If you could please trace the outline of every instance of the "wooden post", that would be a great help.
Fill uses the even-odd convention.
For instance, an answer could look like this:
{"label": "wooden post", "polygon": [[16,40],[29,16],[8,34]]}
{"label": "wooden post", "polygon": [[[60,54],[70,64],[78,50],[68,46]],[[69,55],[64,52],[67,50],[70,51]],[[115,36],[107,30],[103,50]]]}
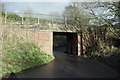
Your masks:
{"label": "wooden post", "polygon": [[40,24],[39,21],[39,12],[38,14],[38,21],[37,19],[38,23],[39,24]]}
{"label": "wooden post", "polygon": [[24,20],[23,17],[23,12],[22,14],[22,25]]}
{"label": "wooden post", "polygon": [[65,15],[64,18],[65,28],[67,28],[67,20]]}
{"label": "wooden post", "polygon": [[0,18],[0,25],[2,22],[3,18],[4,17],[0,16],[1,20]]}
{"label": "wooden post", "polygon": [[51,20],[52,26],[53,28],[53,15],[51,15]]}
{"label": "wooden post", "polygon": [[7,20],[7,12],[5,12],[5,23],[8,23],[6,22]]}

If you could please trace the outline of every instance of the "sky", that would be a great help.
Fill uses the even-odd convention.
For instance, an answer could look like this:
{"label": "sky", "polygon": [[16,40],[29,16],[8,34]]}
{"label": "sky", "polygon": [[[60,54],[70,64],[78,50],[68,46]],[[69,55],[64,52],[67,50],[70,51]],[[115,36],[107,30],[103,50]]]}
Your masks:
{"label": "sky", "polygon": [[[56,12],[62,14],[63,10],[64,12],[65,5],[66,7],[69,3],[70,2],[74,2],[72,1],[78,2],[76,1],[81,2],[89,2],[89,1],[91,2],[94,1],[92,2],[96,1],[94,2],[99,1],[97,0],[3,0],[1,1],[4,2],[6,11],[9,12],[19,12],[17,13],[22,12],[23,12],[27,10],[27,9],[31,9],[34,13],[39,13],[37,12],[44,14],[48,14],[52,12]],[[98,0],[100,1],[117,1],[119,0]]]}
{"label": "sky", "polygon": [[62,13],[64,10],[65,6],[66,6],[70,3],[68,2],[4,2],[5,10],[7,12],[13,12],[20,13],[25,11],[29,9],[33,11],[33,13],[34,13],[49,14],[53,12],[57,13],[62,14]]}
{"label": "sky", "polygon": [[102,2],[111,1],[118,2],[120,0],[0,0],[3,2],[96,2],[97,1]]}

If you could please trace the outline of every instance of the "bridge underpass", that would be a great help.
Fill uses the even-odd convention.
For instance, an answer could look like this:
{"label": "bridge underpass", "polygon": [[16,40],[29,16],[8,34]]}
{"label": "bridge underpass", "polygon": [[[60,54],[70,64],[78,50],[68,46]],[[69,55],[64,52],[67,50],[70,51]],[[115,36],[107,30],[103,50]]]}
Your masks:
{"label": "bridge underpass", "polygon": [[[119,74],[107,66],[106,66],[91,59],[83,58],[71,55],[65,54],[64,51],[71,54],[78,54],[78,48],[77,43],[79,40],[79,35],[78,37],[77,33],[65,32],[57,32],[39,31],[29,31],[32,33],[29,35],[33,36],[36,44],[38,43],[38,46],[47,53],[51,53],[52,51],[52,55],[54,52],[55,60],[50,63],[46,64],[47,65],[37,66],[35,67],[19,73],[17,75],[18,78],[118,78]],[[53,39],[55,35],[59,35],[67,37],[66,38],[66,49],[60,48],[62,47],[55,49],[58,50],[53,52],[53,43],[54,45]]]}
{"label": "bridge underpass", "polygon": [[[38,66],[27,70],[17,74],[17,77],[20,78],[118,78],[119,74],[115,71],[110,68],[109,67],[90,59],[87,59],[71,55],[65,54],[62,52],[56,52],[58,51],[54,52],[56,59],[50,63],[47,64],[42,66]],[[79,50],[78,45],[79,39],[80,39],[77,33],[71,32],[60,32],[46,31],[40,30],[36,29],[38,30],[19,30],[20,34],[25,34],[27,33],[32,42],[33,42],[37,45],[45,52],[49,54],[53,54],[53,36],[56,35],[62,35],[66,36],[66,43],[67,41],[66,48],[66,52],[72,54],[78,54],[79,51],[76,50]],[[60,51],[62,51],[61,49],[60,47]]]}
{"label": "bridge underpass", "polygon": [[[65,47],[64,52],[71,54],[77,55],[80,51],[77,50],[79,50],[78,45],[79,37],[77,33],[73,32],[57,32],[49,31],[35,30],[29,30],[25,29],[27,30],[21,30],[17,31],[21,34],[25,34],[22,36],[26,35],[29,36],[29,41],[34,43],[42,49],[40,50],[42,50],[47,53],[49,54],[53,54],[53,50],[55,50],[54,45],[53,47],[54,43],[55,36],[64,36],[65,39],[63,39],[63,42],[66,42],[64,46]],[[60,41],[59,39],[57,42]],[[63,43],[58,43],[61,44]]]}
{"label": "bridge underpass", "polygon": [[[57,51],[66,53],[71,54],[77,55],[78,53],[78,43],[77,45],[78,41],[78,38],[77,33],[67,32],[53,32],[53,43],[54,47],[53,45],[53,51]],[[58,46],[57,48],[55,45],[56,43]],[[58,36],[58,40],[57,38]],[[61,40],[61,38],[62,38],[62,39]],[[60,48],[60,49],[59,50],[59,48]]]}
{"label": "bridge underpass", "polygon": [[[115,71],[108,67],[102,64],[97,62],[90,59],[86,59],[75,56],[67,55],[68,54],[63,54],[59,52],[60,53],[54,61],[48,64],[41,66],[35,67],[31,69],[24,71],[19,74],[18,75],[19,78],[117,78],[119,75]],[[28,38],[29,35],[31,40],[31,41],[35,43],[37,45],[45,52],[49,54],[53,54],[53,36],[56,35],[62,35],[66,36],[66,43],[67,41],[66,48],[65,52],[72,54],[78,54],[78,47],[77,42],[79,42],[79,38],[80,39],[77,34],[78,33],[70,32],[64,32],[65,31],[65,26],[63,24],[53,23],[52,20],[51,19],[51,24],[48,23],[43,26],[43,24],[37,24],[35,23],[31,25],[31,24],[32,23],[28,21],[30,24],[29,26],[26,22],[22,21],[22,25],[17,24],[14,24],[14,26],[16,25],[17,28],[20,27],[19,31],[21,35],[22,34],[26,34]],[[22,26],[28,26],[24,29],[20,29],[25,27]],[[39,18],[37,19],[38,23],[39,23]],[[69,28],[70,26],[72,26],[67,24]],[[23,20],[24,20],[22,16],[21,18]],[[4,22],[8,23],[5,21],[3,21],[4,24]],[[53,32],[55,31],[59,31],[57,32]],[[62,32],[58,32],[61,31],[64,31]],[[25,25],[23,24],[24,22],[25,24]],[[70,31],[70,30],[66,30],[68,31]],[[74,31],[73,29],[72,31]],[[61,29],[62,27],[62,30]],[[28,30],[29,29],[31,30]]]}

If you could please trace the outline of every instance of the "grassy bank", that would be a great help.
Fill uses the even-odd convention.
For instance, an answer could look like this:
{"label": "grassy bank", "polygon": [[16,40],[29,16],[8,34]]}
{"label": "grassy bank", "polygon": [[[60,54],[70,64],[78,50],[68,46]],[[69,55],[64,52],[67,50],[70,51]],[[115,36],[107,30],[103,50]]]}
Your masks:
{"label": "grassy bank", "polygon": [[40,50],[41,49],[32,43],[21,43],[18,41],[16,42],[7,43],[4,47],[4,56],[2,60],[2,71],[0,76],[2,76],[8,73],[8,74],[12,72],[17,73],[15,72],[19,72],[21,71],[35,66],[38,65],[44,64],[49,62],[53,60],[54,59],[53,55],[51,55],[47,54]]}
{"label": "grassy bank", "polygon": [[13,27],[17,27],[18,26],[12,23],[14,22],[10,21],[7,21],[7,23],[4,22],[4,18],[2,17],[1,16],[2,20],[0,22],[1,26],[0,27],[0,34],[1,32],[0,36],[1,40],[0,38],[0,60],[1,58],[0,63],[0,77],[2,77],[7,74],[14,72],[14,73],[22,71],[35,66],[38,65],[44,64],[49,62],[53,60],[54,58],[54,56],[52,55],[50,55],[44,52],[30,40],[29,33],[27,32],[23,34],[24,33],[18,33],[18,31]]}

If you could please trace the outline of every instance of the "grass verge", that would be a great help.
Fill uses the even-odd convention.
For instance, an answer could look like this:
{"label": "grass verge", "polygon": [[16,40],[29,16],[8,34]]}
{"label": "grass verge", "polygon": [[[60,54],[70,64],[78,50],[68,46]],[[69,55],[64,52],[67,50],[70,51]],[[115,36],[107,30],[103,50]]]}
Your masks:
{"label": "grass verge", "polygon": [[14,42],[7,42],[3,48],[4,56],[2,60],[2,71],[0,75],[0,77],[5,76],[3,75],[8,74],[12,72],[17,73],[15,72],[20,72],[20,71],[28,69],[37,65],[41,65],[49,62],[53,60],[54,58],[54,56],[49,54],[47,54],[42,51],[41,50],[41,49],[34,44],[32,43],[22,43],[18,41]]}

